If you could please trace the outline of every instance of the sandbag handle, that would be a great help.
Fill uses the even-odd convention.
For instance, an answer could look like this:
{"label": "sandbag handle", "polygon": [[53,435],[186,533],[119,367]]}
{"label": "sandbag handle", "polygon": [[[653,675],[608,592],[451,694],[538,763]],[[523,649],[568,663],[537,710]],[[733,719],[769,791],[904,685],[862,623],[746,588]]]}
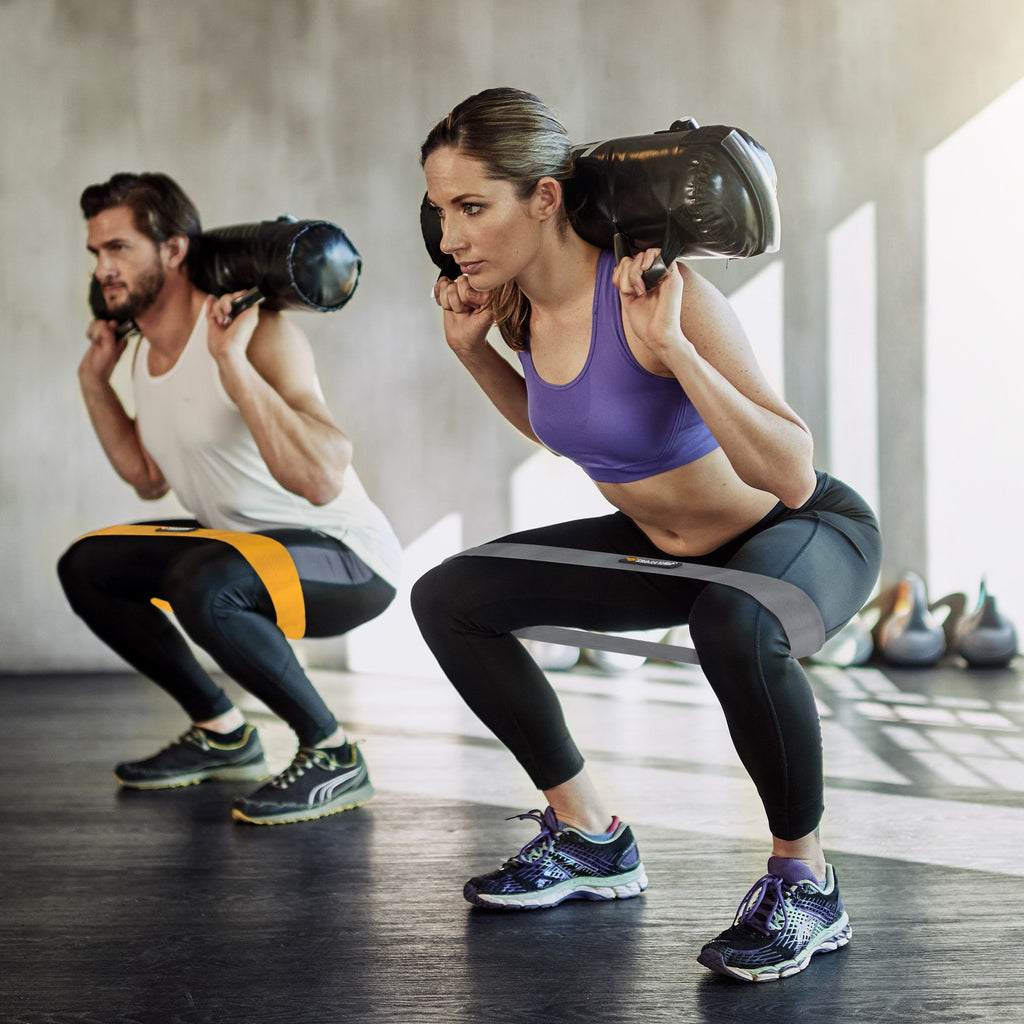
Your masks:
{"label": "sandbag handle", "polygon": [[246,310],[259,303],[263,302],[265,297],[259,288],[253,287],[234,299],[231,304],[229,318],[229,323]]}
{"label": "sandbag handle", "polygon": [[[641,276],[646,289],[650,291],[657,287],[668,274],[669,268],[660,254],[648,269]],[[655,132],[655,134],[665,134],[682,131],[690,131],[699,128],[699,124],[695,118],[689,116],[675,120],[669,128]],[[616,261],[620,261],[625,255],[631,255],[631,248],[626,238],[621,232],[617,232],[613,240],[613,245]]]}
{"label": "sandbag handle", "polygon": [[[670,272],[660,254],[648,269],[644,271],[641,276],[647,291],[653,291]],[[613,246],[616,262],[627,256],[632,255],[632,248],[624,234],[617,232],[613,240]]]}

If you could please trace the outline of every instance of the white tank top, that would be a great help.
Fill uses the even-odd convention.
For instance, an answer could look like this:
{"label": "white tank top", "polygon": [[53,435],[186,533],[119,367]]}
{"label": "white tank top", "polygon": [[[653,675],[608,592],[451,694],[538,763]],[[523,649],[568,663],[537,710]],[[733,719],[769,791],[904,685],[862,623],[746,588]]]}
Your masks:
{"label": "white tank top", "polygon": [[181,355],[170,370],[156,377],[148,371],[149,342],[142,337],[137,350],[133,378],[137,420],[141,439],[181,504],[206,528],[252,532],[281,527],[316,529],[341,541],[387,582],[397,585],[401,555],[400,544],[383,512],[371,501],[352,465],[347,469],[341,494],[327,505],[317,506],[283,488],[270,472],[240,412],[224,390],[217,365],[207,348],[207,319],[201,314]]}

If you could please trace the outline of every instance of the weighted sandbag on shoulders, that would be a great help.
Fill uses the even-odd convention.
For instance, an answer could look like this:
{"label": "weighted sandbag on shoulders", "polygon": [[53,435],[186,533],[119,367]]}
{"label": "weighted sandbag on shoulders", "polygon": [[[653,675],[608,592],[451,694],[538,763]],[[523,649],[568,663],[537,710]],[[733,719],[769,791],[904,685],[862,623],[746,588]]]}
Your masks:
{"label": "weighted sandbag on shoulders", "polygon": [[776,169],[766,150],[743,129],[722,125],[699,126],[692,118],[676,121],[668,131],[576,147],[574,176],[566,186],[566,205],[573,227],[584,239],[606,250],[614,247],[616,235],[622,236],[632,254],[650,248],[660,248],[666,264],[678,258],[744,258],[778,250],[781,241]]}
{"label": "weighted sandbag on shoulders", "polygon": [[[198,241],[199,251],[194,273],[195,283],[205,291],[217,295],[252,289],[258,290],[266,308],[276,310],[310,310],[332,313],[346,305],[356,288],[361,270],[361,257],[342,229],[326,220],[302,220],[284,216],[275,220],[222,227],[203,232]],[[92,314],[101,320],[109,317],[96,276],[91,279],[89,298]],[[122,325],[119,334],[131,330],[132,324]]]}
{"label": "weighted sandbag on shoulders", "polygon": [[323,312],[337,311],[349,300],[356,287],[361,269],[361,257],[343,231],[331,222],[280,217],[276,220],[218,228],[202,233],[195,282],[207,292],[218,295],[256,287],[263,294],[265,307],[271,309],[310,309]]}
{"label": "weighted sandbag on shoulders", "polygon": [[[660,248],[665,265],[679,258],[744,258],[777,251],[780,244],[780,218],[775,167],[766,149],[744,130],[726,125],[700,126],[691,118],[676,121],[669,130],[647,135],[614,139],[574,147],[574,175],[564,186],[566,210],[576,234],[600,248],[632,255],[649,248]],[[453,279],[461,272],[451,256],[440,251],[441,229],[438,217],[424,195],[420,210],[421,230],[429,256],[443,275]],[[656,283],[660,273],[656,268],[644,275],[649,287]]]}

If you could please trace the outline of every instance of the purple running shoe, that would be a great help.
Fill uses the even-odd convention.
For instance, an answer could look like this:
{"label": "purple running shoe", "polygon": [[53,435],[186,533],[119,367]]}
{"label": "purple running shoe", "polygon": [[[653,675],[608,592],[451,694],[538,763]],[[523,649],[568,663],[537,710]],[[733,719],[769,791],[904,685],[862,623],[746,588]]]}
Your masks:
{"label": "purple running shoe", "polygon": [[464,898],[477,906],[499,909],[532,909],[553,907],[568,899],[607,900],[635,897],[646,889],[648,882],[631,829],[616,818],[608,838],[595,838],[558,821],[551,807],[542,812],[536,809],[513,817],[538,821],[541,832],[498,870],[469,880],[464,887]]}
{"label": "purple running shoe", "polygon": [[813,954],[833,951],[849,942],[852,931],[841,897],[833,868],[828,864],[825,883],[819,883],[800,860],[772,857],[768,863],[768,872],[750,890],[741,902],[733,925],[703,947],[697,961],[714,972],[748,981],[774,981],[798,973],[806,968]]}

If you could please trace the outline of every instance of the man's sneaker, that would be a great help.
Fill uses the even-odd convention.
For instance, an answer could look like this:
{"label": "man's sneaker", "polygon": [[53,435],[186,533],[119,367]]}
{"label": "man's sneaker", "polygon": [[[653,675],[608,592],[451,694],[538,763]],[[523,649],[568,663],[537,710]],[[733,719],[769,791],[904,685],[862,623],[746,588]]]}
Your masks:
{"label": "man's sneaker", "polygon": [[768,872],[754,885],[741,902],[733,925],[703,947],[697,961],[715,972],[749,981],[774,981],[800,972],[807,966],[813,954],[833,951],[849,942],[852,931],[841,897],[833,867],[828,865],[825,883],[816,882],[806,864],[798,860],[774,857],[768,861]]}
{"label": "man's sneaker", "polygon": [[631,829],[615,818],[609,838],[596,839],[558,821],[552,808],[548,807],[542,814],[538,809],[512,817],[523,819],[530,818],[540,823],[540,833],[497,871],[472,879],[464,886],[464,896],[470,902],[482,907],[502,909],[529,909],[553,907],[568,899],[607,900],[637,896],[646,889],[648,882]]}
{"label": "man's sneaker", "polygon": [[237,799],[233,804],[232,815],[235,819],[255,824],[281,824],[316,819],[353,808],[367,802],[374,796],[365,761],[355,744],[346,744],[336,748],[300,748],[289,767],[248,796]]}
{"label": "man's sneaker", "polygon": [[219,742],[215,735],[195,725],[175,741],[150,758],[136,762],[121,763],[114,768],[115,777],[126,787],[144,790],[179,787],[206,781],[244,781],[262,779],[268,774],[262,746],[256,728],[246,724],[241,739],[233,742]]}

